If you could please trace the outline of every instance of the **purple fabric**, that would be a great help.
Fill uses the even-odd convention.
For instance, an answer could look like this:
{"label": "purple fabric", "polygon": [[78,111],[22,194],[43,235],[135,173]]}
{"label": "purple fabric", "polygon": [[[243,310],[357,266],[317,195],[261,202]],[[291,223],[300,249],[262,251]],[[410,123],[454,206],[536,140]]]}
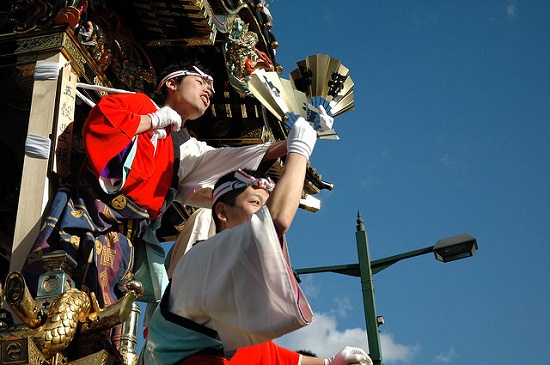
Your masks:
{"label": "purple fabric", "polygon": [[128,153],[129,153],[133,143],[130,143],[117,155],[111,159],[105,168],[101,171],[100,176],[104,178],[116,178],[122,176],[122,169]]}

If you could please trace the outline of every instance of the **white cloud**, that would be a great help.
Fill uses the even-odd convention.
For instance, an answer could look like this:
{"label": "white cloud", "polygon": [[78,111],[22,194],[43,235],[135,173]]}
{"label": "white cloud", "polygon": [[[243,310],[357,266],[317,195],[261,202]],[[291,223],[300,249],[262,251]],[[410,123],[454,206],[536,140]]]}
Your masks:
{"label": "white cloud", "polygon": [[399,362],[410,363],[419,352],[421,347],[418,345],[407,345],[399,344],[394,341],[393,335],[381,333],[380,340],[381,344],[384,363],[395,362]]}
{"label": "white cloud", "polygon": [[514,20],[517,16],[517,6],[515,2],[516,1],[508,1],[506,4],[506,13],[509,20]]}
{"label": "white cloud", "polygon": [[434,357],[434,362],[447,364],[451,362],[454,358],[455,352],[455,350],[452,346],[447,353],[442,353]]}
{"label": "white cloud", "polygon": [[300,276],[301,282],[300,281],[300,286],[305,293],[307,293],[307,297],[311,300],[312,299],[318,298],[321,291],[321,287],[318,282],[316,282],[313,276],[314,275],[303,275],[305,276]]}
{"label": "white cloud", "polygon": [[336,310],[336,314],[341,317],[345,317],[349,311],[353,309],[353,307],[351,303],[351,299],[348,297],[344,297],[346,298],[334,298],[334,302],[335,301],[337,306]]}
{"label": "white cloud", "polygon": [[[346,346],[352,346],[362,348],[368,352],[366,336],[366,331],[360,328],[346,329],[342,331],[337,329],[337,322],[335,317],[324,313],[319,313],[315,315],[312,324],[294,332],[275,340],[276,343],[292,350],[301,350],[301,349],[313,351],[319,357],[327,358],[337,353]],[[413,360],[420,350],[418,345],[410,346],[396,343],[392,335],[383,333],[379,336],[382,348],[383,359],[385,363],[408,363]]]}

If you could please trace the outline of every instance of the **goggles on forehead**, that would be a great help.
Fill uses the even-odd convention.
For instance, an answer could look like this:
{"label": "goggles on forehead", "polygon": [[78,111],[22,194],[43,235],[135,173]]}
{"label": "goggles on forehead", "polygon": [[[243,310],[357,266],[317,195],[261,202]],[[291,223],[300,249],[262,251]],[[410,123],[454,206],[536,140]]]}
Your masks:
{"label": "goggles on forehead", "polygon": [[193,65],[194,71],[184,70],[179,70],[171,73],[167,75],[160,81],[156,90],[160,90],[165,83],[169,80],[177,77],[184,76],[195,76],[200,77],[206,81],[211,89],[212,93],[214,93],[214,89],[213,84],[214,80],[213,77],[205,73],[195,66]]}
{"label": "goggles on forehead", "polygon": [[239,170],[234,173],[235,180],[225,182],[216,188],[213,192],[213,202],[216,202],[218,198],[227,193],[234,190],[244,187],[252,186],[264,189],[270,193],[275,187],[275,183],[269,178],[256,178],[252,176],[241,170]]}

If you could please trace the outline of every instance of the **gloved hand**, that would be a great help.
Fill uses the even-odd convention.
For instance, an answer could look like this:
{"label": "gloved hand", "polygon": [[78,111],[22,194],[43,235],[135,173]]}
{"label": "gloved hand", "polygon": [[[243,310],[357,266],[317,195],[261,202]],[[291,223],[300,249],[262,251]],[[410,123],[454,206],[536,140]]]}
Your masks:
{"label": "gloved hand", "polygon": [[180,115],[174,110],[168,106],[164,106],[153,113],[148,114],[152,121],[152,129],[164,128],[171,125],[174,131],[179,131],[181,127],[182,123],[182,119]]}
{"label": "gloved hand", "polygon": [[288,135],[287,142],[287,149],[288,153],[294,152],[300,154],[305,157],[309,160],[311,154],[315,145],[317,138],[317,133],[313,128],[304,118],[299,117],[292,127]]}
{"label": "gloved hand", "polygon": [[369,356],[362,349],[348,346],[347,346],[337,354],[328,359],[325,359],[325,365],[341,365],[358,364],[362,362],[372,365],[373,363]]}

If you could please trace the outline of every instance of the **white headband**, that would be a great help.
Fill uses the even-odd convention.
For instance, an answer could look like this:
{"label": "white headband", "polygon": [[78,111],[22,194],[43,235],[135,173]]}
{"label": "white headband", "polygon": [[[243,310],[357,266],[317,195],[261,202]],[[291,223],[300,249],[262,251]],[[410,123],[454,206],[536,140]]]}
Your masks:
{"label": "white headband", "polygon": [[213,94],[214,90],[213,84],[214,80],[213,77],[205,73],[195,66],[192,67],[196,70],[195,71],[181,70],[176,71],[171,73],[167,75],[160,81],[156,90],[160,90],[165,83],[167,81],[174,78],[181,76],[197,76],[202,78],[208,83]]}
{"label": "white headband", "polygon": [[217,187],[213,192],[213,202],[216,202],[218,198],[227,193],[234,190],[244,187],[251,186],[255,186],[266,190],[271,193],[276,184],[269,178],[256,178],[248,174],[241,170],[235,172],[234,176],[236,180],[226,182]]}

